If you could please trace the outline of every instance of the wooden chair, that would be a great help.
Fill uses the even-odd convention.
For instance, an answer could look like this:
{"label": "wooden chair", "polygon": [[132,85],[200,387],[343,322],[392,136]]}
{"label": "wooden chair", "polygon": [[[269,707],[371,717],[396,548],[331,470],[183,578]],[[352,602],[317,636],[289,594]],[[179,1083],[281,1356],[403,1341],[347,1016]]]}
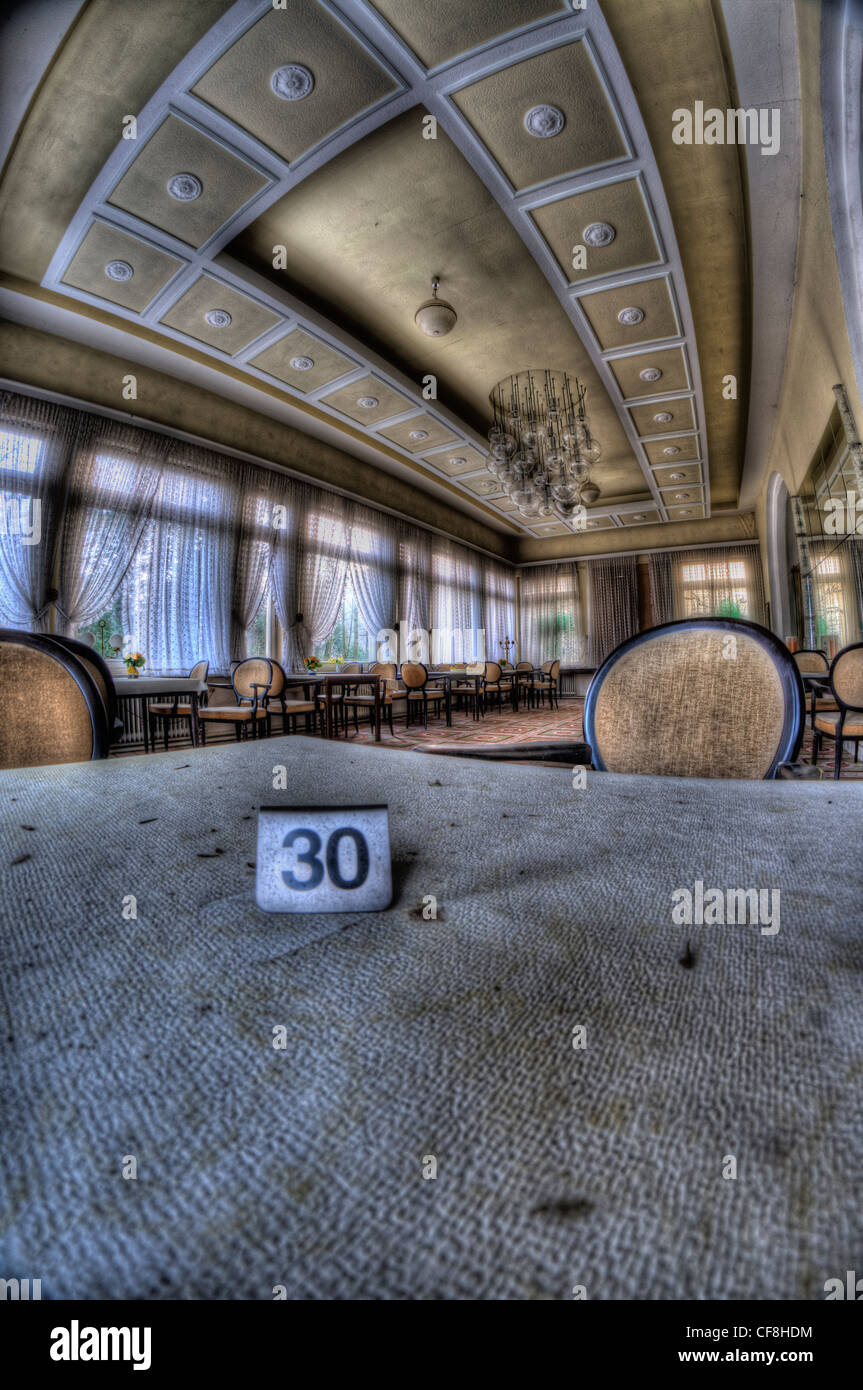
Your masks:
{"label": "wooden chair", "polygon": [[[169,727],[172,719],[183,719],[189,722],[189,738],[194,744],[195,738],[191,704],[178,694],[172,700],[150,703],[147,711],[152,745],[155,749],[155,729],[158,721],[162,719],[164,726],[164,747],[167,752],[169,746]],[[209,670],[209,660],[202,659],[195,663],[189,672],[188,679],[206,682]]]}
{"label": "wooden chair", "polygon": [[543,675],[534,680],[534,690],[539,701],[543,702],[547,693],[549,700],[549,707],[559,708],[559,686],[560,660],[554,659],[543,663],[542,668]]}
{"label": "wooden chair", "polygon": [[411,710],[422,708],[424,729],[428,727],[428,706],[432,705],[436,716],[440,715],[440,703],[446,699],[445,689],[435,685],[429,686],[429,671],[422,663],[407,662],[402,664],[400,674],[401,681],[407,692],[406,727],[411,721]]}
{"label": "wooden chair", "polygon": [[532,707],[535,700],[533,685],[533,663],[529,661],[519,661],[515,667],[515,680],[518,692],[520,705],[524,700],[525,694],[528,707]]}
{"label": "wooden chair", "polygon": [[[345,738],[347,738],[347,712],[344,706],[344,687],[334,687],[331,692],[331,704],[334,733],[337,738],[339,734],[339,721],[342,720]],[[343,665],[340,674],[362,674],[362,665],[358,662],[351,662]],[[316,701],[325,718],[326,699],[324,693],[321,691],[315,694]]]}
{"label": "wooden chair", "polygon": [[[393,720],[393,703],[395,699],[404,698],[406,693],[397,678],[397,669],[394,663],[373,662],[369,668],[369,674],[376,674],[384,678],[384,685],[381,700],[382,712],[387,718],[391,735],[394,735]],[[352,693],[344,697],[344,713],[346,726],[348,713],[352,711],[355,732],[359,733],[358,712],[361,708],[368,710],[370,723],[374,720],[375,697],[373,693],[364,694]]]}
{"label": "wooden chair", "polygon": [[798,668],[786,647],[775,635],[757,624],[734,619],[696,618],[656,626],[626,641],[607,657],[591,683],[584,708],[584,735],[591,748],[594,768],[613,772],[700,778],[772,778],[797,755],[802,737],[806,701]]}
{"label": "wooden chair", "polygon": [[0,628],[0,768],[20,768],[96,760],[107,758],[111,731],[107,706],[92,673],[92,668],[62,644],[48,636]]}
{"label": "wooden chair", "polygon": [[[819,649],[801,649],[792,654],[801,676],[823,676],[824,684],[827,688],[829,681],[830,662],[825,652]],[[810,711],[810,724],[814,735],[816,713],[823,711],[836,711],[838,707],[832,695],[812,684],[809,691]]]}
{"label": "wooden chair", "polygon": [[[451,685],[451,695],[456,707],[466,706],[475,717],[484,716],[484,708],[482,686],[482,677],[485,671],[485,663],[473,663],[465,667],[465,678],[457,677],[455,683]],[[480,676],[479,682],[475,679]]]}
{"label": "wooden chair", "polygon": [[502,713],[502,701],[504,693],[513,697],[513,680],[504,676],[500,664],[493,661],[485,661],[484,666],[484,672],[481,684],[481,690],[483,703],[486,707],[490,707],[494,699],[497,698],[498,708]]}
{"label": "wooden chair", "polygon": [[268,658],[256,657],[239,662],[231,673],[232,686],[236,700],[236,705],[208,705],[199,712],[202,742],[206,743],[206,724],[211,723],[227,723],[234,725],[236,740],[240,740],[244,728],[248,737],[250,727],[254,737],[258,736],[259,723],[267,718],[264,700],[272,682],[272,666]]}
{"label": "wooden chair", "polygon": [[840,777],[844,741],[854,742],[854,761],[859,759],[859,742],[863,737],[863,641],[844,648],[835,656],[829,671],[829,685],[836,703],[836,711],[832,713],[825,710],[814,715],[812,764],[817,763],[822,738],[831,738],[835,741],[834,780]]}
{"label": "wooden chair", "polygon": [[272,733],[272,714],[277,711],[282,717],[282,733],[296,733],[298,716],[304,715],[306,719],[306,731],[311,733],[311,724],[317,720],[322,736],[324,731],[323,724],[323,712],[317,700],[288,699],[286,693],[289,688],[287,675],[281,664],[269,657],[270,665],[273,673],[271,685],[263,700],[267,716],[267,733]]}
{"label": "wooden chair", "polygon": [[124,731],[124,724],[118,715],[118,704],[113,675],[104,658],[89,645],[78,639],[52,634],[50,639],[69,651],[85,664],[94,680],[106,706],[110,740],[112,744],[118,742]]}

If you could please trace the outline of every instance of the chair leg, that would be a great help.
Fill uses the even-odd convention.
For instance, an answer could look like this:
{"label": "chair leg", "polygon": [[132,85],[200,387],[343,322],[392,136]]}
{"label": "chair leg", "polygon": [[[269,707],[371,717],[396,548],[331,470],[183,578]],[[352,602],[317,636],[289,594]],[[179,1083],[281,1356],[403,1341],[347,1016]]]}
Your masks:
{"label": "chair leg", "polygon": [[834,775],[834,780],[838,780],[841,775],[841,766],[843,746],[843,739],[837,735],[835,742]]}
{"label": "chair leg", "polygon": [[235,731],[236,741],[239,742],[242,736],[241,733],[241,729],[239,721],[235,721],[234,728],[235,726]]}

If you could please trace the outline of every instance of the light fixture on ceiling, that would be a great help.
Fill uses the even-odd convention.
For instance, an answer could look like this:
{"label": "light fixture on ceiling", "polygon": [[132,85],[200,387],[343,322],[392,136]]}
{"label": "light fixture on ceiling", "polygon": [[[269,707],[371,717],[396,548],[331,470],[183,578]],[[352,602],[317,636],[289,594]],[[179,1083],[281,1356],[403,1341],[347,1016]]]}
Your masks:
{"label": "light fixture on ceiling", "polygon": [[437,293],[440,280],[439,276],[432,277],[433,297],[420,305],[415,315],[415,323],[425,335],[433,337],[444,336],[450,332],[457,322],[457,314],[452,305],[438,297]]}
{"label": "light fixture on ceiling", "polygon": [[672,472],[670,475],[670,480],[676,482],[683,481],[685,475],[681,472]]}
{"label": "light fixture on ceiling", "polygon": [[617,316],[620,323],[625,326],[635,326],[641,323],[645,317],[644,312],[640,307],[630,306],[622,309]]}
{"label": "light fixture on ceiling", "polygon": [[116,282],[120,283],[127,282],[133,278],[134,272],[133,268],[128,262],[121,260],[113,260],[108,262],[105,268],[105,272],[106,276]]}
{"label": "light fixture on ceiling", "polygon": [[224,328],[230,326],[232,320],[232,316],[227,310],[219,309],[214,309],[206,313],[205,317],[206,321],[210,326],[218,328]]}
{"label": "light fixture on ceiling", "polygon": [[683,492],[681,493],[675,493],[675,501],[686,501],[690,499],[690,494]]}
{"label": "light fixture on ceiling", "polygon": [[357,405],[363,409],[374,409],[378,406],[379,402],[378,398],[371,396],[365,396],[357,399]]}
{"label": "light fixture on ceiling", "polygon": [[645,514],[635,514],[632,518],[632,520],[641,522],[645,520]]}
{"label": "light fixture on ceiling", "polygon": [[661,369],[654,367],[649,367],[642,370],[639,374],[641,380],[647,382],[654,382],[659,380],[663,374]]}
{"label": "light fixture on ceiling", "polygon": [[585,406],[586,386],[566,373],[549,370],[528,370],[500,381],[489,396],[495,420],[489,434],[491,453],[486,466],[524,517],[529,520],[554,515],[567,522],[580,505],[592,505],[600,495],[600,489],[591,479],[590,470],[599,463],[601,447],[591,432]]}
{"label": "light fixture on ceiling", "polygon": [[290,359],[290,365],[293,370],[303,372],[310,370],[315,366],[314,359],[307,356],[297,356]]}
{"label": "light fixture on ceiling", "polygon": [[314,74],[302,64],[292,63],[284,65],[273,72],[270,81],[271,88],[275,95],[285,101],[293,102],[302,100],[308,96],[314,88],[315,84]]}
{"label": "light fixture on ceiling", "polygon": [[555,137],[563,130],[565,123],[565,115],[559,108],[550,104],[542,104],[531,108],[524,116],[524,126],[528,133],[538,139],[547,139]]}
{"label": "light fixture on ceiling", "polygon": [[414,441],[421,441],[427,439],[429,436],[429,432],[425,430],[420,429],[410,431],[409,438]]}
{"label": "light fixture on ceiling", "polygon": [[663,450],[664,456],[673,457],[679,454],[681,451],[678,446],[668,446]]}
{"label": "light fixture on ceiling", "polygon": [[194,175],[190,173],[177,173],[170,178],[167,183],[167,189],[171,197],[177,201],[186,202],[194,201],[202,195],[202,182]]}
{"label": "light fixture on ceiling", "polygon": [[672,413],[665,411],[654,414],[653,418],[656,423],[664,424],[672,421],[673,417]]}
{"label": "light fixture on ceiling", "polygon": [[616,237],[616,229],[609,223],[600,221],[590,224],[583,229],[582,238],[585,244],[596,248],[600,248],[610,245]]}

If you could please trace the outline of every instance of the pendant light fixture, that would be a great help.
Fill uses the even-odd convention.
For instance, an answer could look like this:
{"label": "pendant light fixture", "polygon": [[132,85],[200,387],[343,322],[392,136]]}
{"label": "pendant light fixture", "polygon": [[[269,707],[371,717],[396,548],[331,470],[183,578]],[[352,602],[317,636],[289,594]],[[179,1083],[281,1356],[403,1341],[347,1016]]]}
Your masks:
{"label": "pendant light fixture", "polygon": [[457,322],[457,314],[451,304],[439,298],[437,293],[440,280],[439,275],[432,278],[433,297],[420,305],[415,315],[415,323],[425,335],[432,337],[441,337],[449,333]]}

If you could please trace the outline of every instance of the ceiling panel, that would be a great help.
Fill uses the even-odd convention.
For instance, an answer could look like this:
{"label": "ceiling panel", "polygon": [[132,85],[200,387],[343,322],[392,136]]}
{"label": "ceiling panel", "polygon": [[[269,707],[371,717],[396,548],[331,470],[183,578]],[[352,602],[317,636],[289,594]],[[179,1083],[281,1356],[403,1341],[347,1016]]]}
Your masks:
{"label": "ceiling panel", "polygon": [[497,479],[486,472],[485,474],[473,477],[469,477],[462,480],[462,485],[475,496],[486,497],[503,497],[503,491]]}
{"label": "ceiling panel", "polygon": [[551,521],[529,526],[527,529],[534,535],[540,538],[553,536],[570,535],[570,528],[559,521]]}
{"label": "ceiling panel", "polygon": [[[106,224],[96,222],[89,229],[63,277],[64,283],[137,312],[141,312],[181,266],[181,261],[137,238]],[[131,276],[125,280],[114,278],[105,269],[110,266],[114,276],[127,274],[131,270]]]}
{"label": "ceiling panel", "polygon": [[[677,348],[657,350],[614,359],[608,364],[626,400],[650,396],[661,396],[670,391],[689,390],[690,386],[683,349]],[[655,372],[659,373],[658,378],[652,378]]]}
{"label": "ceiling panel", "polygon": [[[661,262],[661,253],[639,179],[631,178],[596,187],[537,207],[530,214],[570,283],[623,271],[640,269]],[[614,230],[614,238],[606,246],[595,246],[585,239],[585,229],[602,223]],[[585,248],[586,267],[578,270],[573,267],[573,247],[581,245]]]}
{"label": "ceiling panel", "polygon": [[[512,65],[469,85],[453,95],[453,99],[517,191],[577,171],[609,163],[627,156],[627,145],[585,42],[577,41]],[[563,127],[550,138],[532,135],[524,122],[529,112],[548,105],[563,116]]]}
{"label": "ceiling panel", "polygon": [[552,15],[569,12],[569,5],[558,0],[468,0],[434,0],[434,4],[419,0],[375,0],[374,7],[390,24],[427,68],[435,67],[509,32]]}
{"label": "ceiling panel", "polygon": [[638,526],[660,522],[659,512],[654,509],[646,508],[642,512],[633,513],[618,514],[618,518],[622,525],[627,526]]}
{"label": "ceiling panel", "polygon": [[683,484],[697,484],[700,480],[700,467],[696,464],[676,464],[656,468],[654,472],[654,478],[660,489]]}
{"label": "ceiling panel", "polygon": [[[278,323],[279,316],[247,297],[206,275],[201,275],[163,316],[160,321],[168,326],[232,355]],[[230,314],[230,322],[221,326],[212,324],[207,319],[207,313]]]}
{"label": "ceiling panel", "polygon": [[705,515],[703,506],[696,504],[691,505],[679,506],[668,506],[666,510],[669,521],[701,519]]}
{"label": "ceiling panel", "polygon": [[[679,335],[679,325],[673,303],[667,278],[663,276],[598,292],[584,294],[579,301],[602,350],[606,351]],[[633,324],[629,319],[639,314],[642,318]]]}
{"label": "ceiling panel", "polygon": [[[193,247],[201,246],[245,203],[267,185],[268,179],[246,162],[184,121],[170,114],[147,142],[111,193],[109,203],[167,232]],[[190,198],[173,197],[167,185],[176,175],[190,175],[200,184],[200,192]],[[195,190],[187,183],[183,192]]]}
{"label": "ceiling panel", "polygon": [[[693,435],[676,436],[644,444],[650,465],[669,463],[681,463],[700,458],[698,435]],[[691,402],[685,402],[691,409]]]}
{"label": "ceiling panel", "polygon": [[703,504],[703,488],[699,485],[691,485],[680,484],[662,490],[663,501],[667,508],[677,505],[686,506]]}
{"label": "ceiling panel", "polygon": [[452,430],[428,414],[413,417],[399,424],[383,428],[378,433],[408,451],[417,454],[440,445],[455,441],[457,437]]}
{"label": "ceiling panel", "polygon": [[[342,387],[320,398],[323,403],[363,425],[372,425],[404,412],[413,405],[412,401],[376,377],[369,375],[353,383]],[[359,405],[360,401],[376,401],[375,405]]]}
{"label": "ceiling panel", "polygon": [[612,518],[608,516],[591,517],[589,515],[586,521],[586,529],[592,530],[601,529],[616,529]]}
{"label": "ceiling panel", "polygon": [[[669,434],[678,430],[690,430],[695,428],[695,420],[692,400],[688,397],[669,401],[658,400],[648,405],[628,408],[639,436],[647,436],[659,434]],[[648,445],[648,452],[652,462],[654,446]],[[693,453],[690,457],[698,456]]]}
{"label": "ceiling panel", "polygon": [[[322,341],[300,329],[295,329],[250,360],[252,365],[304,393],[315,390],[355,369],[357,364]],[[300,364],[292,367],[292,361]]]}
{"label": "ceiling panel", "polygon": [[459,442],[452,451],[446,451],[432,455],[426,455],[424,461],[445,474],[452,477],[467,473],[473,472],[485,466],[486,458],[477,449]]}
{"label": "ceiling panel", "polygon": [[[272,9],[254,25],[207,71],[191,90],[198,96],[289,162],[297,160],[301,155],[358,114],[398,90],[394,79],[339,22],[314,0],[292,0],[288,9]],[[311,75],[312,85],[306,95],[300,95],[302,87],[293,87],[293,99],[283,99],[273,88],[274,75],[284,68],[303,69]]]}

